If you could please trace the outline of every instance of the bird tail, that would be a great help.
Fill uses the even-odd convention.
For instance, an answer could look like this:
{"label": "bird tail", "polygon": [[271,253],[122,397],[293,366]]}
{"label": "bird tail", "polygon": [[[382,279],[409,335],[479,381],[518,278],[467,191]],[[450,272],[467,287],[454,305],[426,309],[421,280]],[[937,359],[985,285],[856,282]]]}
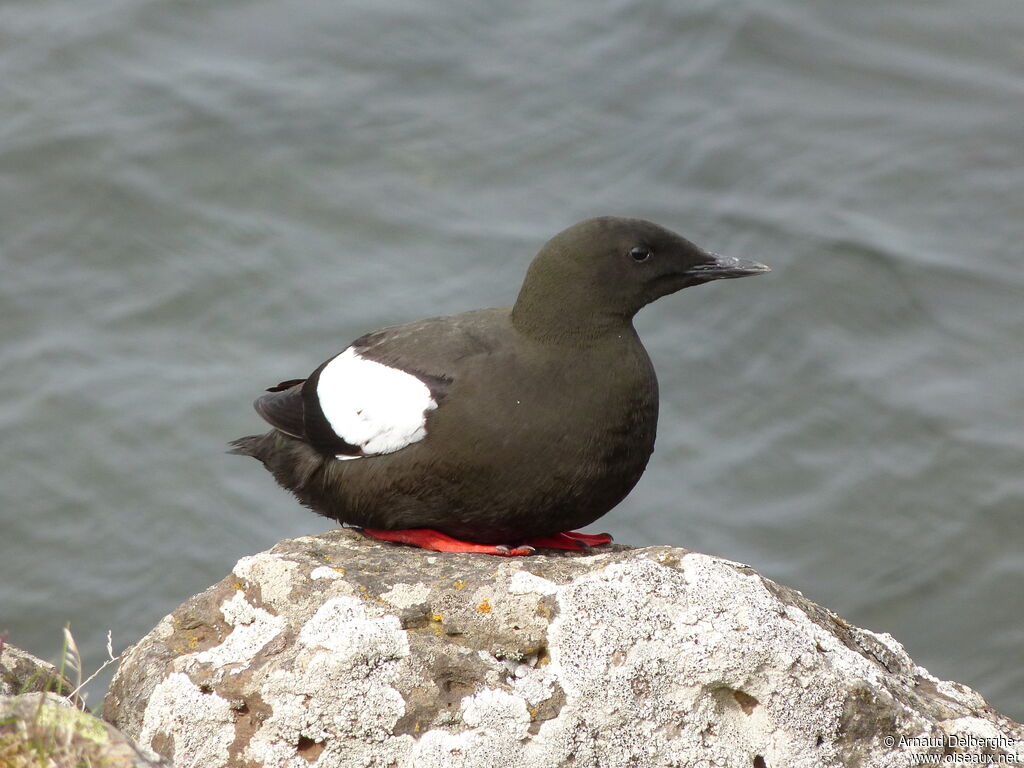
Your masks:
{"label": "bird tail", "polygon": [[244,437],[234,440],[229,443],[230,449],[227,454],[248,456],[256,458],[260,458],[260,446],[264,439],[264,436],[258,435]]}
{"label": "bird tail", "polygon": [[325,465],[336,464],[331,456],[320,454],[306,442],[276,430],[272,430],[266,434],[242,437],[231,442],[228,454],[250,456],[260,461],[273,475],[280,485],[296,494],[307,505],[308,486],[312,477],[324,469]]}

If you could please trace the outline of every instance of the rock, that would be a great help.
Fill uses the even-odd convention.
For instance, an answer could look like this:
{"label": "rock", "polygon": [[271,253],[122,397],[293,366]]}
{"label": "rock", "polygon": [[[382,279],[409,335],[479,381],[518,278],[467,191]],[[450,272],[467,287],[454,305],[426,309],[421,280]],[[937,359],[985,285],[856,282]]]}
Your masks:
{"label": "rock", "polygon": [[961,685],[937,680],[913,662],[892,636],[860,630],[822,607],[736,563],[680,549],[660,547],[507,559],[476,555],[432,553],[368,540],[354,531],[341,530],[282,542],[268,552],[241,559],[226,579],[186,602],[124,656],[105,703],[106,718],[180,767],[415,766],[419,768],[574,766],[704,766],[754,768],[845,766],[892,768],[951,754],[1000,756],[1004,762],[1024,761],[1024,728],[993,711],[978,694]]}
{"label": "rock", "polygon": [[51,664],[0,639],[0,696],[15,695],[28,692],[51,691],[59,693],[70,694],[74,686]]}
{"label": "rock", "polygon": [[76,768],[82,766],[102,766],[106,768],[157,768],[170,765],[153,754],[145,753],[113,727],[95,717],[72,706],[68,700],[55,694],[38,692],[14,696],[0,696],[0,766],[7,768]]}

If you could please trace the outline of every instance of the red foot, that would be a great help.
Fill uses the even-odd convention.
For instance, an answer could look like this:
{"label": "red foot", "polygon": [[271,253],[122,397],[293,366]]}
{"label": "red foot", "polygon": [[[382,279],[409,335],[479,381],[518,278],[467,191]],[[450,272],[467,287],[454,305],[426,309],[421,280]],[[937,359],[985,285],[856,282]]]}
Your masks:
{"label": "red foot", "polygon": [[534,547],[525,545],[513,548],[503,545],[487,545],[463,541],[432,529],[377,530],[364,528],[363,532],[373,538],[410,545],[434,551],[466,553],[478,553],[508,557],[529,555],[534,551]]}
{"label": "red foot", "polygon": [[578,532],[563,532],[548,536],[532,538],[527,543],[535,547],[579,551],[586,550],[593,546],[598,546],[611,543],[613,539],[610,534],[589,534]]}

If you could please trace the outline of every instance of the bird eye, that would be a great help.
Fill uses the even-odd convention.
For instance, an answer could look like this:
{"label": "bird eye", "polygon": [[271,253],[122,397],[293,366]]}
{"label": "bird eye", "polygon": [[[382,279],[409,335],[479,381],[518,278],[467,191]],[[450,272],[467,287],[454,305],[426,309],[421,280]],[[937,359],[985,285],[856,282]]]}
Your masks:
{"label": "bird eye", "polygon": [[645,262],[652,256],[652,252],[649,248],[642,246],[637,246],[630,250],[629,254],[634,261],[639,262]]}

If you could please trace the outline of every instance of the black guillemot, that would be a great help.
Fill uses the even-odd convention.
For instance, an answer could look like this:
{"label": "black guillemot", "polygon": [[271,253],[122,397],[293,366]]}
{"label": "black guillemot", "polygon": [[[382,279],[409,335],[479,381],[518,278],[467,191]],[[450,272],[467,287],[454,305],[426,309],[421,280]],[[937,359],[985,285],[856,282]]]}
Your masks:
{"label": "black guillemot", "polygon": [[604,216],[580,222],[552,238],[533,259],[514,306],[479,310],[386,328],[364,335],[305,378],[281,382],[255,401],[255,409],[275,429],[232,442],[233,452],[258,458],[281,484],[312,510],[377,538],[443,551],[523,556],[537,547],[579,549],[611,542],[607,534],[584,534],[572,530],[592,523],[618,504],[638,482],[653,450],[658,416],[658,385],[654,369],[631,321],[638,310],[656,299],[696,284],[768,272],[764,264],[710,253],[674,233],[645,220]]}

